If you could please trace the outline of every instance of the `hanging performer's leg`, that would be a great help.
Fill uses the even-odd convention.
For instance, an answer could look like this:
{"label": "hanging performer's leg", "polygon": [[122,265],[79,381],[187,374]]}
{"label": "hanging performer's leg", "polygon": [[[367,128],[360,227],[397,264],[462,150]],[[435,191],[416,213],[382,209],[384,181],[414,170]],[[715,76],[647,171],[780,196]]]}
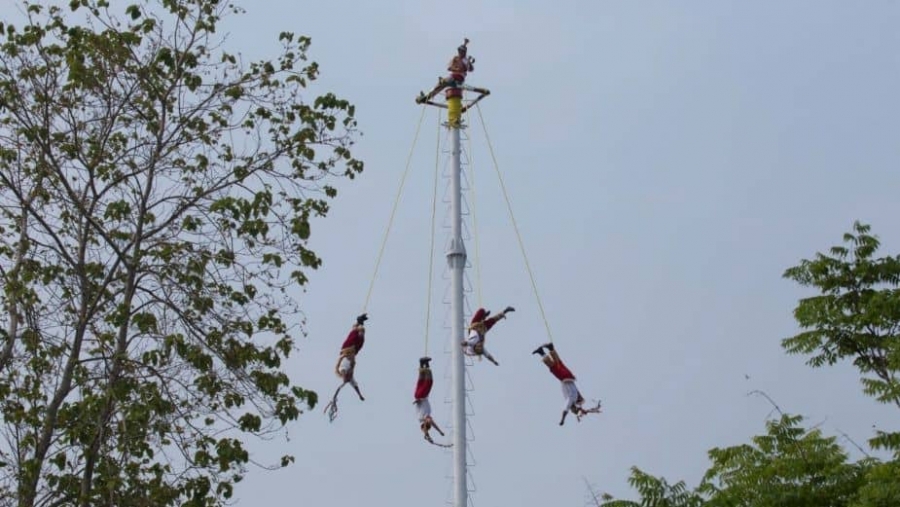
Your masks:
{"label": "hanging performer's leg", "polygon": [[330,422],[336,419],[338,411],[338,396],[340,392],[345,385],[350,384],[356,392],[361,401],[365,400],[354,377],[355,365],[355,355],[351,353],[342,355],[336,368],[336,373],[341,377],[342,382],[337,388],[331,400],[326,406],[324,412],[329,415]]}
{"label": "hanging performer's leg", "polygon": [[579,404],[584,402],[584,400],[576,386],[574,380],[563,380],[561,383],[562,392],[565,399],[565,405],[563,410],[561,419],[559,424],[563,426],[566,416],[570,411],[578,416],[579,421],[578,410]]}
{"label": "hanging performer's leg", "polygon": [[[350,384],[356,392],[361,401],[365,401],[365,399],[361,393],[354,376],[355,370],[355,355],[348,355],[343,358],[339,364],[338,371],[343,381],[340,387],[339,385],[338,392],[343,385]],[[336,391],[335,398],[337,395]]]}
{"label": "hanging performer's leg", "polygon": [[443,432],[435,422],[431,415],[431,406],[428,398],[430,394],[433,383],[433,376],[429,365],[431,358],[424,357],[419,360],[419,369],[417,382],[414,397],[418,420],[425,439],[429,443],[443,447],[450,447],[450,445],[435,443],[428,432],[433,428],[444,437]]}

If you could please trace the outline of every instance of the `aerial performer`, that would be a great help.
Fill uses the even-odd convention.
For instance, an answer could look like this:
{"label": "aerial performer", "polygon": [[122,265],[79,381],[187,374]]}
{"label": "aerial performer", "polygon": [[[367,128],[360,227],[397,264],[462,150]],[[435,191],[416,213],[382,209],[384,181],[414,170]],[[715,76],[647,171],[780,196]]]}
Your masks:
{"label": "aerial performer", "polygon": [[[563,425],[567,415],[570,412],[576,415],[578,421],[580,422],[581,418],[590,413],[601,413],[601,404],[598,400],[597,406],[589,409],[583,408],[584,400],[575,383],[576,379],[574,375],[561,360],[552,343],[543,344],[531,353],[540,355],[542,362],[548,367],[550,371],[561,383],[562,391],[566,402],[559,425]],[[543,349],[547,349],[547,354]]]}
{"label": "aerial performer", "polygon": [[364,322],[369,319],[365,313],[357,317],[356,321],[344,342],[340,351],[338,361],[335,367],[335,373],[342,381],[335,392],[331,401],[326,407],[325,410],[328,414],[331,421],[335,420],[338,411],[337,402],[337,398],[340,391],[345,385],[350,384],[356,392],[362,402],[365,400],[354,377],[356,362],[356,357],[363,346],[365,341],[365,331]]}
{"label": "aerial performer", "polygon": [[448,66],[449,76],[445,78],[438,78],[438,83],[435,87],[427,96],[421,94],[417,102],[425,102],[439,93],[442,89],[446,89],[445,94],[448,111],[448,121],[451,126],[459,127],[462,111],[462,101],[463,91],[462,87],[468,73],[474,71],[475,58],[467,55],[467,46],[470,40],[465,38],[464,43],[457,48],[457,55],[452,58]]}
{"label": "aerial performer", "polygon": [[515,311],[514,307],[508,306],[502,312],[491,317],[488,317],[491,312],[480,307],[473,316],[470,325],[468,338],[462,342],[465,354],[470,356],[485,357],[495,365],[500,365],[495,359],[484,347],[485,337],[488,331],[500,320],[506,318],[507,313]]}
{"label": "aerial performer", "polygon": [[443,432],[434,421],[431,415],[431,406],[428,398],[432,389],[433,381],[432,372],[430,368],[430,357],[424,357],[419,360],[418,378],[414,394],[414,402],[416,409],[421,431],[423,432],[425,440],[434,445],[445,447],[452,447],[452,445],[446,444],[441,444],[434,442],[430,435],[429,431],[433,428],[444,437]]}

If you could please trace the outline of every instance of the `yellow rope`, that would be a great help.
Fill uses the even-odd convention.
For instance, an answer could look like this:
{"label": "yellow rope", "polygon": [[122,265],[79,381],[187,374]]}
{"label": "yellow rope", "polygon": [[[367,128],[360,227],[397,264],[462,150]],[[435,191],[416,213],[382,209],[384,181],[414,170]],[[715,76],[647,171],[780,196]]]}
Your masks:
{"label": "yellow rope", "polygon": [[417,140],[425,113],[425,105],[423,104],[422,110],[408,157],[405,170],[404,170],[389,220],[377,258],[375,268],[365,300],[363,307],[363,313],[366,312],[377,275],[382,257],[399,202],[408,173],[411,166],[411,162]]}
{"label": "yellow rope", "polygon": [[[468,152],[470,180],[471,200],[471,204],[473,220],[473,234],[475,246],[476,289],[478,303],[478,307],[483,307],[480,261],[480,253],[477,221],[476,204],[477,197],[475,187],[475,180],[474,161],[471,136],[468,136],[468,142],[469,148]],[[471,115],[468,109],[466,112],[468,123],[471,124]]]}
{"label": "yellow rope", "polygon": [[439,109],[437,121],[437,141],[433,190],[431,228],[431,242],[430,247],[426,305],[425,336],[424,356],[428,357],[429,330],[430,328],[430,316],[432,289],[434,250],[437,194],[439,175],[441,128],[441,113]]}
{"label": "yellow rope", "polygon": [[525,250],[521,235],[517,226],[505,185],[500,172],[484,120],[478,104],[475,105],[480,119],[494,165],[508,209],[525,263],[539,308],[548,334],[549,342],[553,342],[552,335],[548,321],[545,314],[543,306],[540,299],[536,284]]}

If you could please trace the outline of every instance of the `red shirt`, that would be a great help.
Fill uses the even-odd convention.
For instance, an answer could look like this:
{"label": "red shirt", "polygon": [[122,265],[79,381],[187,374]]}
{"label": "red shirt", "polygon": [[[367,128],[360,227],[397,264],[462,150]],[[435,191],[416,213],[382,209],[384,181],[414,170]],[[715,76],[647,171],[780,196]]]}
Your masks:
{"label": "red shirt", "polygon": [[358,329],[354,327],[350,332],[344,342],[341,348],[345,349],[349,347],[353,347],[355,353],[358,353],[364,345],[365,338],[363,333],[360,333]]}
{"label": "red shirt", "polygon": [[431,374],[429,370],[429,372],[420,372],[415,391],[414,398],[418,400],[423,399],[428,397],[432,388],[433,383],[433,379]]}
{"label": "red shirt", "polygon": [[452,58],[447,70],[451,72],[451,76],[454,80],[463,81],[465,80],[467,73],[473,70],[473,66],[464,57],[456,56]]}
{"label": "red shirt", "polygon": [[561,381],[568,380],[575,380],[574,374],[566,367],[562,361],[556,361],[549,366],[550,371],[555,377]]}

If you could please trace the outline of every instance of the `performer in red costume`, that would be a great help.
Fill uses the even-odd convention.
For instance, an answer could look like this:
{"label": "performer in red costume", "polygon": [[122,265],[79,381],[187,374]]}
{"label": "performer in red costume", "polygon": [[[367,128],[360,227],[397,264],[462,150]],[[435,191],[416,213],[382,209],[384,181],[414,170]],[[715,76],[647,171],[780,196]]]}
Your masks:
{"label": "performer in red costume", "polygon": [[464,38],[464,44],[457,48],[457,55],[452,58],[447,69],[450,73],[449,78],[444,82],[452,86],[458,86],[463,84],[468,72],[474,71],[474,65],[475,59],[467,55],[467,46],[470,39]]}
{"label": "performer in red costume", "polygon": [[356,356],[362,348],[365,342],[365,330],[364,323],[368,318],[366,313],[358,316],[354,325],[342,345],[337,363],[335,367],[335,374],[343,380],[335,392],[331,401],[325,408],[325,412],[329,414],[329,418],[333,421],[337,413],[337,398],[340,391],[345,385],[350,384],[356,392],[362,402],[366,400],[361,393],[359,386],[354,377],[356,362]]}
{"label": "performer in red costume", "polygon": [[433,379],[431,370],[429,365],[431,358],[425,356],[419,360],[419,369],[416,387],[414,394],[414,403],[416,407],[418,419],[425,439],[430,443],[444,447],[449,447],[448,445],[438,444],[434,442],[429,433],[430,429],[433,428],[444,437],[443,432],[434,421],[431,415],[431,406],[428,398],[430,394],[433,384]]}
{"label": "performer in red costume", "polygon": [[499,365],[492,355],[485,350],[484,344],[486,333],[500,320],[506,317],[507,313],[515,311],[514,307],[508,306],[499,314],[489,317],[490,311],[480,308],[476,311],[471,320],[468,339],[463,341],[464,353],[471,356],[483,356],[496,365]]}
{"label": "performer in red costume", "polygon": [[365,331],[364,322],[368,319],[367,314],[362,314],[356,318],[356,323],[352,328],[342,345],[339,356],[339,365],[341,359],[344,357],[351,356],[354,358],[362,348],[365,342]]}
{"label": "performer in red costume", "polygon": [[[595,408],[587,409],[583,409],[584,399],[575,384],[576,377],[574,375],[560,359],[552,343],[546,343],[531,353],[541,355],[541,360],[549,369],[552,374],[561,382],[562,391],[566,402],[559,425],[563,425],[568,412],[575,414],[579,423],[582,417],[590,413],[599,413],[601,406],[600,401]],[[550,351],[545,354],[544,349]]]}
{"label": "performer in red costume", "polygon": [[447,78],[439,77],[437,85],[427,94],[421,93],[416,102],[421,103],[429,101],[444,89],[448,113],[448,123],[456,128],[461,125],[463,86],[468,73],[474,71],[474,65],[475,59],[467,54],[467,46],[470,39],[464,38],[464,44],[457,47],[457,55],[453,57],[448,65],[449,74]]}

